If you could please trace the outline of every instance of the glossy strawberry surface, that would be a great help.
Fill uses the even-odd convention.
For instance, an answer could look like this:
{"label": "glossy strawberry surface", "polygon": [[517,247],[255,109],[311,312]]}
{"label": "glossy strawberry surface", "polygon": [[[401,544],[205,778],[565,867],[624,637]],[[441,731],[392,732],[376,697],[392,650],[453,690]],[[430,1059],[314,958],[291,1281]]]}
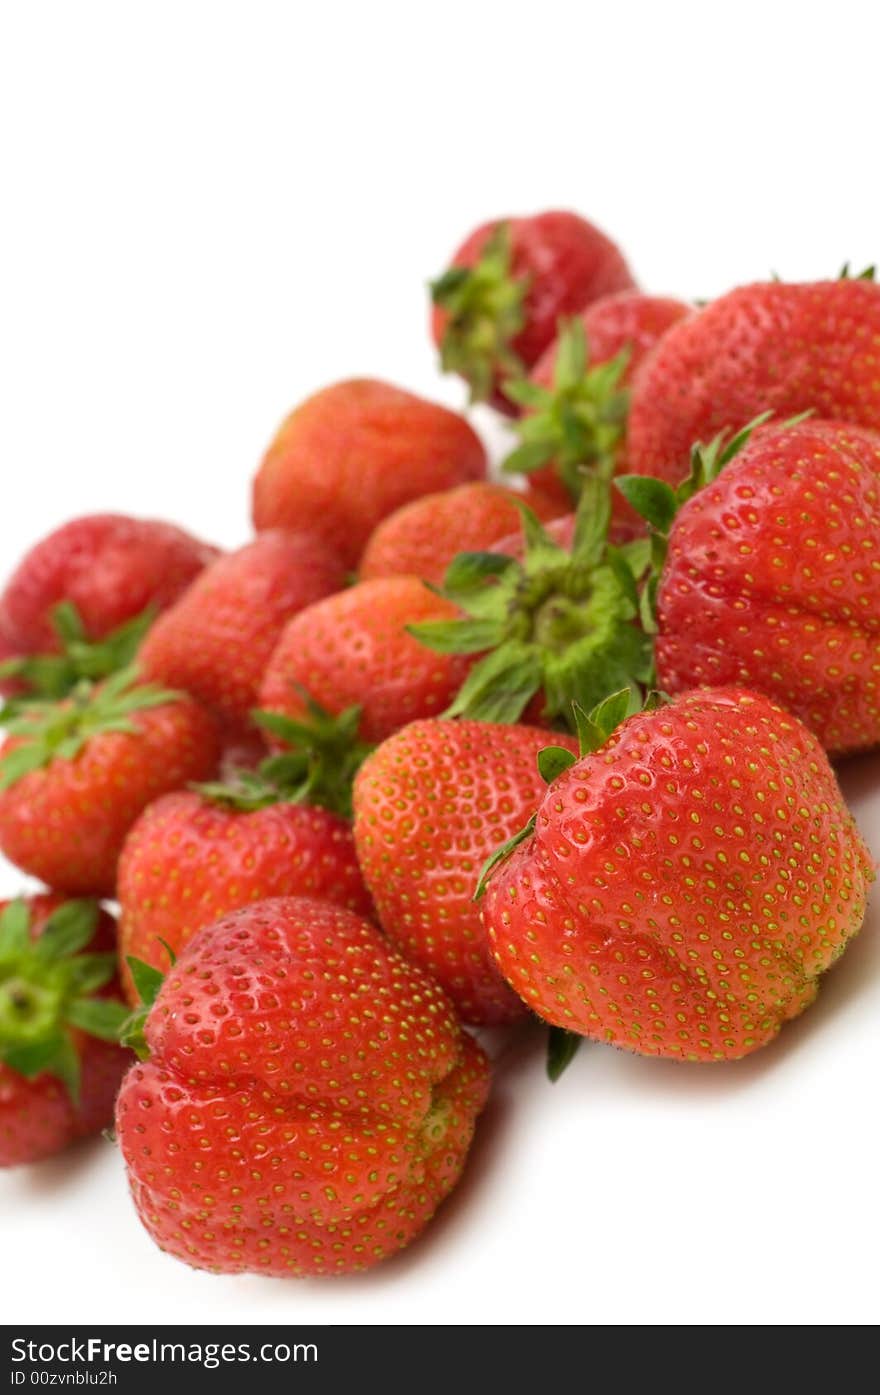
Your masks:
{"label": "glossy strawberry surface", "polygon": [[576,751],[574,739],[528,726],[466,721],[429,720],[412,723],[382,744],[363,764],[354,788],[355,838],[360,865],[374,897],[383,929],[414,962],[421,963],[438,979],[467,1023],[491,1024],[515,1020],[525,1014],[522,1002],[507,988],[492,961],[474,895],[483,864],[493,851],[527,823],[547,788],[538,771],[537,753],[552,743]]}
{"label": "glossy strawberry surface", "polygon": [[[120,949],[122,959],[131,954],[163,972],[169,967],[167,947],[177,955],[200,928],[243,906],[276,896],[307,896],[332,902],[364,915],[371,913],[371,903],[358,867],[349,823],[327,810],[283,801],[247,811],[192,791],[178,791],[149,805],[128,835],[119,864],[117,897],[120,903]],[[123,973],[130,990],[130,977]]]}
{"label": "glossy strawberry surface", "polygon": [[428,976],[402,959],[372,925],[340,907],[288,897],[240,910],[199,934],[166,979],[145,1026],[150,1059],[134,1067],[124,1081],[117,1104],[117,1132],[138,1214],[159,1246],[192,1266],[224,1273],[252,1272],[281,1277],[331,1275],[369,1268],[399,1250],[417,1235],[458,1179],[488,1087],[488,1064],[478,1045],[460,1029],[447,999]]}
{"label": "glossy strawberry surface", "polygon": [[444,620],[457,617],[458,609],[426,588],[418,577],[394,577],[369,580],[307,608],[287,625],[267,667],[259,697],[261,708],[299,718],[307,714],[301,689],[329,713],[337,714],[354,705],[361,707],[360,735],[366,742],[380,741],[413,719],[440,714],[454,698],[468,667],[463,656],[431,653],[407,632],[406,626],[428,620]]}
{"label": "glossy strawberry surface", "polygon": [[334,549],[349,567],[355,567],[371,533],[383,518],[412,499],[486,476],[485,448],[464,417],[406,391],[370,378],[335,383],[312,396],[285,419],[262,461],[253,486],[253,519],[257,529],[286,528],[310,531]]}
{"label": "glossy strawberry surface", "polygon": [[813,1002],[821,978],[862,924],[873,866],[820,745],[801,723],[766,698],[739,688],[694,692],[623,722],[603,747],[579,760],[549,787],[538,811],[535,830],[490,877],[483,915],[497,964],[524,1001],[553,1025],[643,1054],[706,1062],[737,1059],[772,1041],[783,1024]]}
{"label": "glossy strawberry surface", "polygon": [[628,468],[637,473],[653,475],[675,484],[686,475],[691,447],[697,442],[708,443],[721,429],[738,430],[768,409],[780,420],[806,411],[873,428],[880,427],[880,394],[877,390],[876,345],[880,330],[880,287],[869,280],[842,280],[800,284],[764,283],[742,287],[720,297],[691,318],[673,327],[637,375],[628,427]]}
{"label": "glossy strawberry surface", "polygon": [[685,504],[673,524],[658,597],[657,673],[660,686],[671,693],[706,684],[743,684],[772,696],[807,724],[831,753],[839,754],[880,745],[880,434],[842,423],[811,419],[789,427],[767,428],[755,434],[718,477]]}
{"label": "glossy strawberry surface", "polygon": [[244,728],[256,700],[264,669],[287,621],[302,609],[344,587],[347,573],[339,557],[324,543],[307,533],[269,530],[241,549],[222,558],[205,571],[184,597],[154,625],[141,651],[140,663],[145,675],[186,691],[218,714],[233,732]]}

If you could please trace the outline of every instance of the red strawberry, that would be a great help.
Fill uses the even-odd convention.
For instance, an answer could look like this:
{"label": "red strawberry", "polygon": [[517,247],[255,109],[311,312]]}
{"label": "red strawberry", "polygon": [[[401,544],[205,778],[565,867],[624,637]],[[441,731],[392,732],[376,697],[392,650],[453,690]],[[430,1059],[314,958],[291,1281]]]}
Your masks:
{"label": "red strawberry", "polygon": [[159,612],[174,602],[207,564],[218,555],[217,550],[168,523],[110,514],[89,516],[73,520],[46,537],[27,554],[0,595],[0,628],[5,632],[12,652],[21,655],[57,652],[60,641],[53,625],[53,612],[58,603],[67,602],[75,607],[88,640],[100,640],[149,608]]}
{"label": "red strawberry", "polygon": [[484,549],[500,536],[516,529],[520,518],[517,501],[527,506],[541,519],[554,518],[559,510],[553,501],[533,488],[522,494],[488,482],[474,482],[440,493],[425,496],[406,505],[384,520],[373,533],[364,552],[359,570],[362,579],[398,575],[411,575],[432,583],[440,584],[447,567],[458,552]]}
{"label": "red strawberry", "polygon": [[635,286],[620,249],[592,224],[572,212],[552,211],[533,216],[494,220],[477,228],[457,250],[447,271],[431,285],[434,304],[432,327],[444,370],[458,373],[470,384],[472,399],[491,399],[504,410],[511,409],[501,390],[503,380],[532,367],[555,338],[559,317],[575,314],[600,297]]}
{"label": "red strawberry", "polygon": [[305,693],[329,714],[338,715],[357,705],[360,709],[360,737],[367,742],[380,741],[411,720],[441,713],[454,697],[467,670],[467,659],[429,651],[406,631],[408,626],[425,621],[450,621],[459,614],[455,606],[432,593],[416,577],[391,577],[366,581],[310,607],[288,623],[267,667],[260,694],[260,708],[301,721],[309,716]]}
{"label": "red strawberry", "polygon": [[[636,370],[672,325],[694,313],[690,306],[674,298],[651,295],[634,290],[626,290],[613,295],[607,295],[589,305],[578,317],[584,330],[591,366],[607,362],[621,353],[626,353],[625,382],[630,382]],[[559,339],[555,338],[534,366],[530,376],[533,381],[544,387],[552,387],[559,350]]]}
{"label": "red strawberry", "polygon": [[744,684],[776,699],[807,724],[829,752],[837,754],[880,745],[880,433],[840,423],[809,420],[786,427],[761,429],[716,476],[709,452],[709,483],[684,503],[672,524],[658,592],[658,635],[655,648],[658,680],[664,690],[676,693],[701,684]]}
{"label": "red strawberry", "polygon": [[191,700],[148,684],[137,684],[131,673],[124,671],[94,690],[86,685],[62,703],[31,703],[8,726],[10,735],[0,750],[0,849],[15,865],[59,890],[80,895],[113,895],[116,865],[127,832],[144,808],[160,795],[213,774],[219,755],[218,731],[210,714]]}
{"label": "red strawberry", "polygon": [[241,549],[218,560],[196,581],[183,598],[154,625],[139,655],[140,666],[149,677],[185,690],[222,718],[234,732],[246,726],[256,699],[263,672],[287,620],[304,608],[344,587],[347,575],[339,558],[320,540],[307,534],[270,530]]}
{"label": "red strawberry", "polygon": [[177,955],[198,930],[234,910],[260,900],[281,896],[307,896],[335,903],[366,916],[373,910],[356,861],[351,829],[345,819],[327,809],[285,801],[282,793],[258,776],[241,776],[238,784],[169,794],[147,808],[129,833],[119,863],[117,896],[121,907],[120,946],[122,958],[131,955],[163,971],[168,964],[166,945]]}
{"label": "red strawberry", "polygon": [[478,1045],[460,1029],[444,995],[428,976],[399,957],[373,926],[346,910],[304,898],[270,900],[232,914],[196,936],[163,984],[144,1026],[149,1059],[131,1070],[123,1083],[117,1106],[117,1132],[138,1214],[158,1246],[192,1266],[224,1273],[252,1272],[279,1277],[330,1275],[368,1268],[399,1250],[417,1235],[458,1179],[488,1087],[488,1064]]}
{"label": "red strawberry", "polygon": [[41,895],[25,900],[0,902],[0,1166],[13,1166],[50,1156],[80,1137],[96,1133],[111,1123],[116,1090],[131,1057],[117,1043],[117,1035],[127,1012],[118,997],[113,919],[93,902],[66,902],[57,895]]}
{"label": "red strawberry", "polygon": [[384,742],[363,764],[354,786],[355,842],[364,877],[373,894],[383,929],[408,957],[431,972],[451,998],[464,1021],[488,1025],[515,1020],[525,1012],[522,1002],[506,987],[491,960],[474,895],[482,866],[498,844],[510,838],[532,816],[546,789],[537,765],[538,753],[554,741],[574,752],[578,744],[570,737],[549,738],[547,731],[523,726],[437,719],[415,722]]}
{"label": "red strawberry", "polygon": [[675,485],[686,473],[691,446],[726,429],[739,430],[764,410],[772,410],[780,420],[807,410],[864,426],[880,428],[880,397],[876,385],[876,342],[880,333],[880,286],[864,280],[842,280],[804,284],[771,283],[746,286],[729,293],[671,329],[636,378],[628,430],[628,466],[634,473],[653,475]]}
{"label": "red strawberry", "polygon": [[253,519],[258,530],[278,527],[310,531],[337,551],[347,565],[354,568],[369,537],[381,520],[412,499],[486,476],[486,455],[480,440],[463,417],[405,391],[379,381],[363,379],[337,383],[310,397],[285,420],[263,460],[253,485]]}
{"label": "red strawberry", "polygon": [[483,917],[497,962],[508,980],[533,1009],[555,1026],[646,1054],[698,1061],[738,1059],[772,1040],[784,1022],[800,1013],[816,996],[819,975],[832,964],[861,925],[873,867],[818,741],[794,718],[762,696],[734,688],[686,694],[664,707],[632,716],[607,739],[601,712],[594,715],[593,742],[598,748],[561,773],[546,792],[532,832],[490,876]]}

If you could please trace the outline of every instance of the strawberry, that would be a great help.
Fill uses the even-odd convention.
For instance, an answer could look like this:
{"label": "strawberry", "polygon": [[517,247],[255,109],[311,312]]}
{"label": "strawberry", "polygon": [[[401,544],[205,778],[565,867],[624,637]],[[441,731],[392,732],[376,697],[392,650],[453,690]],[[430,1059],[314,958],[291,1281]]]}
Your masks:
{"label": "strawberry", "polygon": [[[167,966],[167,949],[177,955],[200,928],[245,905],[278,896],[305,896],[332,902],[368,917],[373,910],[357,864],[351,828],[345,819],[327,809],[294,802],[302,792],[272,781],[270,761],[257,773],[239,775],[238,782],[170,793],[149,806],[130,830],[119,862],[117,895],[121,908],[120,947],[123,960],[130,955],[160,970]],[[132,987],[126,969],[122,978]]]}
{"label": "strawberry", "polygon": [[14,864],[59,890],[78,895],[113,895],[118,857],[127,832],[143,809],[160,795],[213,773],[220,753],[218,735],[212,715],[189,699],[151,684],[138,683],[132,671],[124,671],[96,687],[83,683],[64,702],[29,703],[8,725],[9,736],[0,749],[0,849]]}
{"label": "strawberry", "polygon": [[0,903],[0,1166],[18,1165],[50,1156],[80,1137],[96,1133],[111,1122],[116,1091],[131,1057],[117,1043],[117,1036],[127,1011],[117,997],[114,920],[94,902],[68,901],[57,895],[44,895]]}
{"label": "strawberry", "polygon": [[[611,506],[609,486],[596,476],[586,481],[568,548],[556,540],[527,509],[523,513],[525,541],[519,558],[498,551],[460,554],[447,570],[441,594],[465,616],[411,624],[411,633],[423,644],[441,654],[480,655],[444,715],[492,722],[545,721],[564,726],[571,723],[573,702],[590,707],[625,685],[641,685],[650,675],[650,643],[637,622],[639,602],[636,583],[649,560],[646,538],[616,549],[607,542]],[[549,528],[564,538],[572,525],[560,519]]]}
{"label": "strawberry", "polygon": [[[626,421],[631,383],[636,370],[670,327],[690,315],[690,307],[677,300],[628,291],[597,300],[569,324],[562,326],[559,336],[539,359],[528,379],[508,384],[505,391],[526,410],[516,428],[522,442],[503,464],[507,472],[528,472],[531,482],[568,509],[579,497],[585,472],[601,470],[607,476],[624,465]],[[616,499],[622,517],[616,528],[618,542],[634,535],[634,519],[621,498]]]}
{"label": "strawberry", "polygon": [[447,491],[425,496],[404,506],[382,522],[372,535],[362,556],[359,572],[361,579],[408,574],[439,585],[447,567],[458,552],[484,549],[501,535],[515,531],[519,522],[518,503],[526,504],[541,520],[554,518],[560,511],[554,501],[533,488],[522,494],[495,484],[481,481],[463,485]]}
{"label": "strawberry", "polygon": [[28,690],[42,696],[64,696],[80,677],[101,678],[128,664],[154,615],[174,603],[207,564],[219,555],[217,550],[167,523],[112,514],[88,516],[71,521],[42,540],[25,556],[0,596],[0,628],[5,640],[3,658],[18,661],[4,665],[5,673],[20,677]]}
{"label": "strawberry", "polygon": [[253,519],[257,529],[286,528],[310,531],[339,554],[348,567],[356,567],[367,540],[381,520],[410,500],[485,476],[487,465],[484,447],[463,416],[381,381],[364,379],[339,382],[310,397],[285,420],[262,461],[253,486]]}
{"label": "strawberry", "polygon": [[658,682],[669,693],[701,685],[744,684],[773,698],[801,718],[830,753],[839,754],[880,745],[880,434],[844,423],[812,419],[742,434],[724,450],[723,439],[695,454],[695,472],[676,494],[666,485],[635,476],[621,483],[659,529],[662,540],[655,651]]}
{"label": "strawberry", "polygon": [[[445,653],[431,653],[407,632],[409,626],[428,621],[448,622],[460,614],[454,605],[431,592],[416,577],[388,577],[366,581],[309,607],[288,623],[268,665],[260,693],[260,708],[300,722],[309,717],[307,695],[327,713],[337,716],[359,705],[361,739],[366,742],[380,741],[411,720],[438,714],[451,702],[467,670],[467,660]],[[283,727],[276,727],[277,734],[284,738]]]}
{"label": "strawberry", "polygon": [[[525,726],[436,719],[414,722],[385,741],[362,765],[354,789],[354,831],[358,857],[385,932],[407,957],[432,973],[466,1022],[489,1025],[517,1020],[526,1011],[521,1001],[505,986],[492,962],[473,896],[483,863],[495,847],[515,833],[532,814],[545,792],[536,757],[549,744],[547,731]],[[577,743],[569,737],[558,738],[567,750],[576,751]]]}
{"label": "strawberry", "polygon": [[806,410],[863,426],[880,428],[880,395],[876,387],[876,341],[880,333],[880,286],[865,280],[845,279],[805,284],[769,283],[738,288],[672,328],[636,376],[628,430],[628,467],[633,473],[653,475],[675,485],[686,474],[691,446],[698,441],[708,441],[722,430],[738,430],[766,409],[783,419]]}
{"label": "strawberry", "polygon": [[532,216],[493,220],[475,229],[454,253],[450,267],[432,284],[433,313],[432,331],[444,371],[459,373],[470,385],[472,400],[491,400],[503,410],[513,410],[501,387],[504,379],[531,369],[555,337],[559,317],[576,314],[597,298],[635,286],[623,256],[615,244],[593,225],[572,212],[552,211]]}
{"label": "strawberry", "polygon": [[820,745],[798,720],[764,697],[738,688],[714,688],[681,696],[667,706],[633,715],[609,735],[622,711],[618,694],[582,724],[587,753],[557,777],[547,789],[531,829],[489,874],[483,917],[497,963],[512,986],[535,1011],[554,1026],[649,1055],[696,1061],[735,1060],[772,1041],[784,1022],[798,1015],[815,997],[820,979],[861,926],[873,867]]}
{"label": "strawberry", "polygon": [[287,621],[304,608],[344,587],[347,575],[340,560],[318,537],[271,529],[243,548],[220,559],[207,569],[181,600],[154,625],[140,653],[139,662],[145,674],[157,681],[181,688],[216,713],[233,734],[244,728],[255,703],[263,671]]}
{"label": "strawberry", "polygon": [[116,1126],[136,1209],[157,1245],[192,1266],[222,1273],[254,1272],[277,1277],[332,1275],[370,1267],[399,1250],[418,1234],[458,1179],[488,1087],[489,1065],[477,1044],[461,1030],[444,995],[427,975],[401,958],[370,923],[339,907],[303,898],[283,898],[240,910],[200,932],[165,979],[146,1018],[141,1049],[149,1057],[129,1072],[119,1093]]}

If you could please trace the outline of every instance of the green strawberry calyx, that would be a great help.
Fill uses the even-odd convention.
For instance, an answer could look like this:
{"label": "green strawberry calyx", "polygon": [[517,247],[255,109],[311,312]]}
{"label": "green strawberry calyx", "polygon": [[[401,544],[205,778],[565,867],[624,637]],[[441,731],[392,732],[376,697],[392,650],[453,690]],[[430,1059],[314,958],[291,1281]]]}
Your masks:
{"label": "green strawberry calyx", "polygon": [[637,692],[650,673],[650,641],[638,624],[638,582],[650,558],[647,538],[616,548],[607,540],[611,508],[609,484],[595,476],[585,482],[570,552],[551,539],[529,508],[519,505],[526,545],[523,561],[495,553],[461,553],[450,565],[439,593],[464,611],[464,619],[416,624],[407,628],[424,646],[441,652],[481,654],[444,716],[508,723],[517,722],[537,693],[543,695],[545,718],[563,726],[570,725],[573,702],[589,707],[625,685]]}
{"label": "green strawberry calyx", "polygon": [[276,711],[256,709],[251,715],[254,723],[283,743],[286,749],[262,762],[255,771],[240,770],[229,782],[202,784],[194,787],[207,799],[243,811],[251,811],[281,802],[317,805],[345,818],[351,818],[353,782],[358,770],[374,747],[359,737],[361,707],[352,706],[335,716],[324,710],[300,685],[293,685],[305,708],[305,715],[298,720]]}
{"label": "green strawberry calyx", "polygon": [[[141,1062],[147,1060],[150,1055],[145,1033],[147,1020],[165,979],[165,974],[148,963],[133,956],[125,956],[139,1000],[139,1005],[132,1011],[126,1010],[117,1030],[117,1038],[120,1044],[133,1050]],[[176,956],[168,944],[160,938],[159,942],[167,953],[171,968],[176,964]]]}
{"label": "green strawberry calyx", "polygon": [[31,937],[29,907],[22,898],[9,903],[0,914],[0,1060],[7,1068],[29,1079],[48,1073],[61,1081],[75,1104],[80,1098],[80,1059],[74,1034],[79,1031],[106,1041],[115,1041],[129,1010],[116,999],[94,995],[114,978],[117,966],[115,953],[84,953],[94,937],[100,911],[97,902],[89,900],[67,900],[50,916],[38,938]]}
{"label": "green strawberry calyx", "polygon": [[[24,687],[26,698],[60,699],[66,696],[83,680],[98,681],[130,666],[156,615],[156,607],[150,606],[100,640],[90,640],[76,606],[71,601],[62,601],[51,610],[51,623],[58,640],[58,652],[14,657],[0,663],[0,680],[15,679]],[[14,709],[21,705],[20,699],[12,699],[8,706]]]}
{"label": "green strawberry calyx", "polygon": [[504,395],[526,410],[515,426],[520,445],[503,461],[503,471],[528,474],[551,463],[575,502],[579,499],[586,476],[592,471],[609,480],[624,433],[629,405],[629,392],[622,384],[632,352],[626,348],[610,360],[591,366],[586,333],[581,318],[561,322],[551,388],[541,386],[527,377],[504,383]]}
{"label": "green strawberry calyx", "polygon": [[470,384],[472,401],[484,401],[490,397],[499,371],[511,376],[522,373],[522,364],[510,346],[525,324],[524,300],[528,287],[528,279],[512,275],[512,250],[509,224],[503,222],[494,228],[474,266],[453,266],[430,284],[432,300],[448,317],[440,348],[443,371],[457,373]]}
{"label": "green strawberry calyx", "polygon": [[[667,554],[672,527],[681,508],[700,490],[717,479],[727,464],[739,454],[755,430],[769,421],[774,413],[767,411],[756,417],[738,432],[721,431],[708,445],[699,442],[692,447],[689,474],[676,488],[652,476],[638,475],[625,475],[615,478],[614,485],[649,526],[650,548],[650,564],[645,574],[640,601],[640,615],[643,627],[651,636],[657,632],[657,594]],[[784,426],[791,426],[811,416],[809,411],[785,421]]]}
{"label": "green strawberry calyx", "polygon": [[852,272],[850,261],[846,261],[843,265],[838,275],[838,280],[858,280],[862,281],[875,282],[877,269],[875,265],[869,265],[860,272]]}
{"label": "green strawberry calyx", "polygon": [[0,761],[0,791],[8,789],[27,774],[44,767],[56,760],[74,760],[92,737],[105,732],[136,734],[137,728],[132,719],[138,712],[182,700],[182,694],[154,683],[141,681],[136,667],[130,666],[98,684],[82,678],[67,697],[60,701],[46,700],[22,701],[0,715],[0,720],[14,743]]}

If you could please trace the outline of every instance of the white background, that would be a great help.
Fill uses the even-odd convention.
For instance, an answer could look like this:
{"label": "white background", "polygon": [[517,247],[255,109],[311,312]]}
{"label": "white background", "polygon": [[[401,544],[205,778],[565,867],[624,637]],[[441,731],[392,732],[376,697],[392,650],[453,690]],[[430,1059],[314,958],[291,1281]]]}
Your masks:
{"label": "white background", "polygon": [[[463,234],[486,216],[573,205],[621,240],[646,288],[703,297],[774,270],[789,279],[834,274],[847,257],[860,267],[880,254],[875,130],[878,22],[867,5],[504,3],[393,4],[51,3],[0,2],[0,570],[7,571],[24,548],[68,516],[106,508],[171,517],[225,545],[248,536],[248,480],[281,415],[314,387],[356,372],[389,378],[458,406],[460,385],[436,378],[422,288]],[[196,1275],[152,1248],[128,1204],[119,1156],[104,1141],[0,1180],[4,1321],[645,1322],[876,1322],[880,961],[875,913],[813,1008],[773,1046],[738,1066],[690,1068],[586,1048],[558,1087],[543,1083],[538,1034],[507,1052],[465,1183],[418,1245],[374,1276],[319,1284]],[[874,853],[880,852],[880,759],[863,759],[843,776]],[[6,867],[0,889],[18,890],[21,878]]]}

